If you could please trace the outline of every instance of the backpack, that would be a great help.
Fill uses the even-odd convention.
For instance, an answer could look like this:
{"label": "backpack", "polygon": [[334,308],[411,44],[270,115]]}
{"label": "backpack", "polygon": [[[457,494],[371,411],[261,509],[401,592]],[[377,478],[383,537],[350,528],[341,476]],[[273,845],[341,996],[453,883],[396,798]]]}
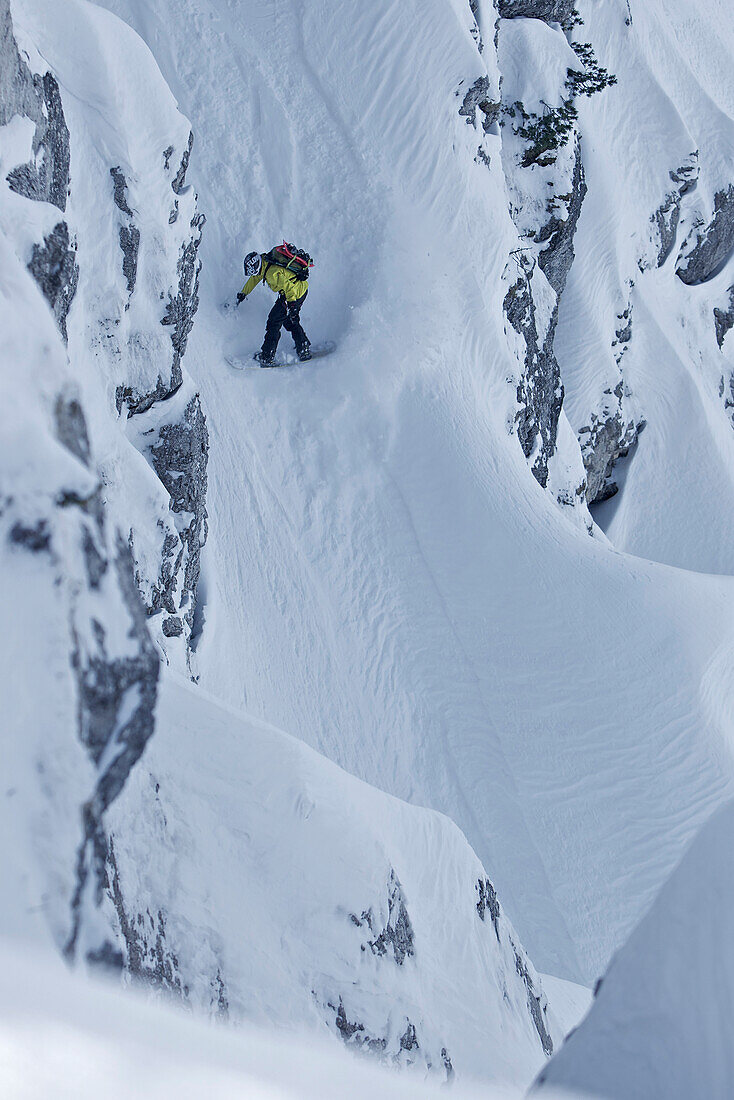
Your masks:
{"label": "backpack", "polygon": [[309,254],[293,245],[284,241],[281,245],[273,247],[263,258],[265,265],[272,264],[282,267],[291,272],[300,280],[304,281],[308,279],[310,269],[313,265],[313,260]]}

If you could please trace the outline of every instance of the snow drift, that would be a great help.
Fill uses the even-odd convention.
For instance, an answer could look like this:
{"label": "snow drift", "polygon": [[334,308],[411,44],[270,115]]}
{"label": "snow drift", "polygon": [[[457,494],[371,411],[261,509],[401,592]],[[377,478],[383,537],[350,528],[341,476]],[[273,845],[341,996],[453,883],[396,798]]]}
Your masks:
{"label": "snow drift", "polygon": [[[730,802],[704,827],[638,927],[609,967],[590,1013],[542,1075],[543,1083],[616,1100],[731,1096],[734,1087],[734,1055],[731,1042],[731,1016],[734,1005],[734,961],[730,938],[731,914],[734,903],[734,807]],[[537,1091],[544,1096],[545,1085]]]}

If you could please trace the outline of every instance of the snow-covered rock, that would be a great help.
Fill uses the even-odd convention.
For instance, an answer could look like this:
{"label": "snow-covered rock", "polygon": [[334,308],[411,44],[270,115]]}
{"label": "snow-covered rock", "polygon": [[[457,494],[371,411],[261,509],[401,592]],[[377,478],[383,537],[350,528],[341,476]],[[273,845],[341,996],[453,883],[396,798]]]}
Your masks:
{"label": "snow-covered rock", "polygon": [[[293,1034],[251,1025],[214,1026],[170,1005],[152,1003],[139,992],[120,989],[66,970],[51,954],[28,951],[19,945],[0,940],[0,1089],[4,1097],[57,1097],[61,1100],[123,1100],[144,1095],[152,1100],[202,1100],[213,1095],[246,1097],[256,1100],[341,1100],[346,1094],[356,1100],[438,1100],[446,1095],[444,1086],[422,1081],[417,1075],[391,1073],[373,1060],[358,1059],[325,1038],[303,1030]],[[454,1081],[450,1095],[457,1100],[520,1100],[520,1092]]]}
{"label": "snow-covered rock", "polygon": [[[617,84],[599,95],[577,100],[587,191],[575,238],[576,257],[561,304],[555,346],[565,390],[564,409],[583,447],[591,503],[605,501],[619,485],[623,490],[593,513],[617,549],[689,569],[726,573],[732,572],[729,523],[733,462],[731,425],[725,404],[733,364],[724,337],[732,276],[730,199],[734,106],[731,81],[718,75],[729,71],[732,46],[731,21],[719,0],[688,4],[673,0],[602,5],[581,1],[578,7],[585,24],[574,31],[575,39],[593,42],[602,65],[617,77]],[[695,455],[685,440],[695,439]],[[614,471],[619,456],[630,455]]]}
{"label": "snow-covered rock", "polygon": [[456,827],[441,815],[409,806],[357,781],[296,740],[220,706],[205,693],[167,675],[162,680],[155,738],[109,816],[108,890],[126,973],[212,1016],[313,1028],[394,1066],[413,1066],[440,1080],[477,1077],[508,1083],[526,1083],[563,1036],[539,980],[480,863]]}
{"label": "snow-covered rock", "polygon": [[[53,778],[25,789],[16,804],[37,823],[30,828],[49,881],[46,909],[56,943],[71,957],[107,958],[110,932],[98,921],[107,845],[104,818],[153,732],[161,653],[154,642],[140,593],[159,583],[162,605],[180,625],[183,665],[194,612],[200,550],[204,540],[207,432],[200,403],[190,382],[183,386],[181,337],[195,310],[196,255],[201,227],[193,192],[183,195],[183,182],[156,130],[180,143],[182,161],[188,159],[188,132],[148,51],[134,33],[89,4],[71,3],[66,7],[0,3],[2,70],[0,105],[3,174],[0,219],[3,253],[3,551],[6,606],[25,641],[3,666],[18,681],[6,711],[10,755],[27,752],[26,766],[48,771]],[[152,465],[141,458],[120,417],[120,387],[134,393],[157,377],[157,397],[176,396],[145,434]],[[167,293],[187,317],[177,341],[159,333],[167,315],[158,300]],[[168,220],[184,199],[188,227]],[[126,90],[127,117],[117,98],[134,72],[134,90]],[[52,639],[46,659],[39,641],[44,634]],[[135,554],[140,542],[150,553]]]}
{"label": "snow-covered rock", "polygon": [[[144,413],[160,402],[172,401],[165,418],[168,440],[153,438],[150,424],[135,426],[128,436],[148,459],[172,498],[140,471],[149,486],[146,499],[135,500],[122,470],[135,459],[118,460],[110,448],[100,459],[108,503],[126,513],[126,533],[135,561],[135,573],[150,615],[155,615],[157,640],[170,658],[186,667],[187,645],[195,615],[200,549],[206,539],[206,424],[194,387],[184,377],[181,365],[198,304],[199,248],[204,218],[197,212],[195,192],[185,182],[193,139],[148,51],[128,27],[116,46],[110,16],[83,3],[70,3],[62,24],[54,4],[17,2],[13,7],[18,34],[27,58],[37,57],[37,76],[18,54],[22,78],[43,91],[43,104],[32,143],[32,160],[7,173],[10,191],[42,203],[45,189],[68,217],[32,245],[26,263],[53,309],[79,376],[95,378],[100,418]],[[181,464],[181,447],[171,449],[171,432],[177,423],[195,447],[196,457]],[[9,6],[4,3],[7,51],[14,48]],[[4,107],[5,116],[22,117],[11,96]],[[26,256],[29,246],[18,238],[17,253]],[[119,426],[114,430],[124,450]]]}
{"label": "snow-covered rock", "polygon": [[571,18],[574,10],[574,0],[498,0],[498,9],[500,17],[509,18],[523,17],[539,19],[548,22],[556,22],[566,25]]}

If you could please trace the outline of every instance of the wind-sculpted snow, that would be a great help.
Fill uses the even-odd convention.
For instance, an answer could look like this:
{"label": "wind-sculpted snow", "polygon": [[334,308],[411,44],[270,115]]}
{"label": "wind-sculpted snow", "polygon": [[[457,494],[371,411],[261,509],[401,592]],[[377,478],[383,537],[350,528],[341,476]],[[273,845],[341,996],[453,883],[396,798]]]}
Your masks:
{"label": "wind-sculpted snow", "polygon": [[[68,238],[56,236],[79,269],[63,346],[49,266],[27,267],[60,225],[59,208],[13,190],[6,174],[48,163],[36,140],[39,106],[13,112],[3,129],[0,212],[13,370],[2,414],[12,462],[3,464],[3,592],[27,641],[5,645],[12,755],[5,821],[21,839],[6,858],[15,888],[6,921],[36,934],[48,919],[55,941],[218,1018],[305,1029],[422,1074],[528,1082],[561,1036],[535,968],[591,985],[638,921],[696,830],[733,791],[731,677],[734,520],[730,287],[725,202],[731,180],[731,39],[725,0],[579,1],[580,24],[567,5],[475,3],[175,0],[66,1],[12,0],[19,46],[34,88],[51,72],[69,133]],[[272,300],[262,287],[235,311],[220,308],[242,285],[242,255],[287,237],[316,256],[302,319],[310,338],[337,342],[330,358],[276,371],[231,372],[224,357],[257,349]],[[111,6],[144,36],[191,125],[180,115],[149,52],[104,9]],[[686,285],[675,272],[691,258],[706,280]],[[152,702],[159,656],[168,664]],[[90,829],[81,807],[100,809]]]}
{"label": "wind-sculpted snow", "polygon": [[257,1019],[320,1029],[392,1066],[416,1066],[439,1079],[476,1077],[505,1082],[527,1082],[562,1037],[539,978],[498,902],[495,926],[477,907],[476,883],[487,876],[456,826],[440,815],[399,802],[354,779],[298,741],[219,705],[202,690],[163,676],[156,735],[109,815],[108,893],[117,913],[118,944],[130,975],[168,991],[204,1013],[219,1017],[224,1001],[230,1022]]}
{"label": "wind-sculpted snow", "polygon": [[[542,1074],[541,1082],[582,1094],[587,1091],[606,1100],[688,1100],[692,1097],[726,1098],[734,1093],[734,1049],[731,1042],[731,1025],[734,1002],[734,953],[731,940],[731,915],[734,904],[734,806],[730,803],[704,828],[654,902],[652,908],[613,961],[601,984],[589,1015]],[[544,1097],[545,1086],[537,1094]]]}
{"label": "wind-sculpted snow", "polygon": [[[731,514],[734,439],[719,389],[727,390],[733,364],[724,337],[727,291],[732,282],[730,205],[731,151],[734,146],[734,98],[730,81],[717,75],[730,70],[733,44],[728,9],[717,0],[690,5],[673,0],[632,5],[632,19],[625,18],[625,6],[578,5],[586,24],[576,32],[597,45],[601,62],[619,77],[615,87],[578,105],[588,194],[581,212],[575,241],[576,257],[560,308],[556,347],[566,394],[564,408],[584,447],[588,471],[602,491],[588,498],[602,501],[613,484],[624,488],[595,515],[617,548],[688,569],[729,574],[733,572]],[[619,317],[631,308],[633,329],[623,358],[619,359]],[[631,438],[633,445],[615,473],[608,461],[626,453]],[[644,420],[647,426],[635,446],[635,426]]]}
{"label": "wind-sculpted snow", "polygon": [[[271,730],[263,733],[219,710],[213,700],[170,687],[170,706],[157,702],[160,660],[148,623],[159,615],[158,643],[170,662],[192,634],[206,517],[208,431],[199,396],[180,368],[197,305],[202,220],[184,180],[193,144],[142,46],[111,17],[79,3],[67,6],[63,31],[50,3],[17,3],[18,32],[32,64],[55,65],[72,139],[68,210],[77,242],[78,294],[61,318],[33,237],[45,233],[49,212],[15,187],[2,228],[18,321],[11,323],[5,423],[17,445],[5,484],[4,552],[10,586],[31,572],[40,604],[21,585],[29,643],[9,712],[14,777],[24,785],[20,826],[31,848],[18,863],[35,867],[56,942],[68,958],[120,971],[218,1016],[259,1015],[318,1027],[395,1065],[417,1065],[443,1078],[472,1071],[508,1081],[529,1081],[547,1054],[550,1031],[558,1031],[534,970],[507,921],[489,936],[474,905],[473,886],[484,870],[456,828],[443,818],[393,802]],[[50,672],[57,691],[49,693],[43,666],[32,724],[38,739],[24,745],[22,695],[36,688],[32,675],[43,606],[52,625]],[[264,868],[246,870],[245,832],[272,849]],[[193,823],[198,803],[205,817],[194,851],[180,848],[179,833]],[[213,861],[213,814],[231,834],[224,862]],[[147,769],[135,787],[141,754],[160,738],[156,783]],[[113,93],[133,63],[137,86],[121,108]],[[33,274],[65,330],[57,335],[29,275]],[[168,374],[159,332],[172,327],[174,359]],[[31,139],[31,128],[10,130],[10,157]],[[25,376],[23,366],[51,354],[53,371]],[[41,730],[53,724],[53,769],[46,760]],[[28,470],[25,436],[44,442]],[[194,764],[207,729],[209,768]],[[46,234],[47,269],[63,269],[63,257],[54,260]],[[18,921],[32,896],[17,888]],[[30,783],[24,773],[38,767],[49,781]],[[452,911],[451,923],[434,928],[434,914]],[[181,138],[180,161],[162,135]],[[212,914],[205,894],[222,890]],[[190,882],[183,894],[171,886],[180,877]],[[311,796],[321,786],[324,811]],[[145,118],[144,136],[132,123]],[[17,224],[32,227],[26,241]],[[261,776],[253,781],[258,750]],[[216,790],[226,774],[232,786]]]}
{"label": "wind-sculpted snow", "polygon": [[[652,219],[697,147],[702,168],[717,141],[709,114],[658,0],[645,8],[581,3],[575,43],[590,42],[617,84],[590,98],[575,97],[586,188],[552,347],[559,372],[542,378],[557,433],[544,492],[531,475],[544,439],[517,417],[529,346],[502,310],[528,247],[530,261],[547,243],[533,240],[552,219],[567,221],[577,167],[574,134],[547,165],[521,166],[527,141],[506,125],[485,133],[478,103],[474,126],[459,111],[468,90],[482,77],[542,118],[542,101],[558,108],[569,69],[582,64],[560,28],[535,18],[501,19],[495,52],[493,9],[479,4],[482,53],[470,4],[344,4],[212,6],[204,23],[188,0],[162,0],[155,23],[139,0],[108,1],[148,39],[196,132],[195,161],[208,223],[202,246],[201,304],[187,352],[210,424],[208,518],[215,536],[203,554],[208,620],[196,655],[201,687],[307,741],[349,771],[392,794],[447,812],[467,833],[536,967],[591,984],[640,916],[694,831],[731,789],[732,773],[722,748],[730,736],[725,684],[712,674],[707,695],[700,691],[730,628],[732,588],[728,578],[686,574],[614,551],[597,528],[588,536],[587,473],[576,432],[588,426],[596,451],[587,463],[602,494],[618,484],[616,516],[650,545],[662,530],[685,532],[675,545],[681,564],[726,570],[734,543],[727,489],[731,427],[718,388],[724,371],[718,358],[711,400],[675,364],[685,344],[665,343],[678,301],[636,293],[643,284],[690,295],[671,269],[678,248],[659,269],[660,237]],[[258,348],[270,300],[261,288],[227,317],[217,307],[239,289],[243,254],[286,235],[316,257],[302,320],[311,339],[336,339],[335,355],[306,369],[234,373],[222,357]],[[558,298],[537,263],[531,275],[537,344],[542,350]],[[688,332],[719,356],[712,308],[724,308],[732,278],[705,285],[716,297]],[[633,475],[647,463],[663,505],[637,496]],[[615,470],[610,464],[643,419],[649,425]],[[687,105],[704,120],[693,135],[678,121]],[[719,190],[725,181],[683,194],[680,207]],[[650,67],[666,67],[667,100]],[[636,128],[625,122],[633,104],[641,110]],[[347,901],[357,918],[370,902]],[[728,72],[719,38],[717,72]],[[704,466],[683,460],[695,446]]]}

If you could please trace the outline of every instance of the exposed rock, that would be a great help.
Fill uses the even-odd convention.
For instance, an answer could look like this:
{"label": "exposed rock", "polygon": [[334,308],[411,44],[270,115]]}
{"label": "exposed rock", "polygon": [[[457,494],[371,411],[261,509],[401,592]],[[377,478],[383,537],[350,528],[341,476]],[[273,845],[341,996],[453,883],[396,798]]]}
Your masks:
{"label": "exposed rock", "polygon": [[117,386],[116,399],[118,411],[127,406],[129,416],[146,412],[156,403],[168,399],[178,392],[183,382],[181,363],[199,304],[198,290],[201,265],[198,255],[205,218],[203,214],[196,214],[191,222],[192,234],[186,243],[182,246],[177,267],[178,282],[176,294],[169,292],[168,301],[161,325],[174,327],[171,336],[173,348],[173,357],[169,376],[159,375],[154,388],[143,392],[128,386]]}
{"label": "exposed rock", "polygon": [[419,1048],[420,1045],[417,1038],[415,1026],[409,1021],[408,1022],[405,1033],[401,1036],[400,1043],[400,1050],[411,1051]]}
{"label": "exposed rock", "polygon": [[[188,992],[180,977],[178,960],[174,952],[169,949],[166,938],[166,917],[162,910],[158,910],[154,918],[148,910],[143,914],[139,913],[134,917],[127,912],[120,879],[114,845],[114,837],[109,838],[105,875],[105,888],[114,905],[122,938],[125,946],[125,957],[120,956],[120,964],[134,977],[156,989],[163,990],[183,1000]],[[216,976],[219,982],[218,997],[226,1012],[227,1004],[220,972]]]}
{"label": "exposed rock", "polygon": [[140,232],[135,225],[129,227],[121,226],[119,233],[120,246],[123,253],[123,274],[127,283],[128,294],[132,294],[135,287],[137,272],[138,256],[140,241]]}
{"label": "exposed rock", "polygon": [[[184,611],[184,618],[189,628],[193,625],[197,588],[200,572],[200,556],[207,534],[206,491],[207,487],[208,433],[198,394],[187,403],[183,416],[179,421],[160,428],[157,442],[151,446],[152,465],[171,498],[171,511],[181,519],[177,524],[180,543],[178,549],[167,542],[164,546],[161,582],[158,592],[159,605],[171,612]],[[179,584],[178,570],[183,565],[183,577]],[[178,594],[178,606],[174,598],[174,589]],[[175,549],[176,561],[170,561]]]}
{"label": "exposed rock", "polygon": [[[184,548],[177,531],[174,535],[169,529],[164,536],[160,552],[160,564],[158,578],[148,593],[143,578],[136,572],[136,581],[142,593],[149,614],[152,615],[162,610],[174,617],[177,610],[175,597],[177,585],[177,574],[182,564]],[[134,545],[131,533],[130,546],[134,558],[135,556]]]}
{"label": "exposed rock", "polygon": [[[194,142],[194,134],[190,131],[187,146],[184,150],[179,168],[175,177],[171,184],[172,189],[177,195],[181,193],[185,185],[185,180],[189,164]],[[167,158],[164,152],[165,167],[168,168],[168,164],[173,150],[171,150]]]}
{"label": "exposed rock", "polygon": [[111,576],[128,622],[122,625],[126,635],[125,654],[116,656],[107,642],[105,627],[96,619],[86,623],[84,599],[80,601],[73,615],[71,664],[77,680],[78,698],[78,735],[98,770],[94,792],[82,809],[83,835],[77,859],[77,884],[72,903],[72,930],[65,949],[67,956],[74,957],[83,914],[83,901],[90,893],[96,905],[100,903],[105,882],[105,864],[107,844],[103,821],[105,811],[120,792],[154,730],[154,716],[160,660],[148,633],[145,611],[134,583],[132,565],[127,545],[118,537],[116,551],[111,559],[105,555],[104,531],[100,526],[92,530],[87,523],[83,543],[85,554],[94,546],[93,560],[87,559],[88,572],[98,571],[100,577],[112,565]]}
{"label": "exposed rock", "polygon": [[[99,590],[101,582],[107,570],[108,562],[98,548],[89,527],[84,525],[82,535],[82,545],[88,583],[91,590],[95,591]],[[104,630],[95,619],[93,625],[94,633],[99,645],[100,650],[104,651]]]}
{"label": "exposed rock", "polygon": [[378,923],[371,908],[363,912],[360,919],[352,915],[353,922],[359,926],[366,925],[376,937],[367,944],[375,955],[384,956],[391,950],[396,964],[402,966],[406,957],[415,955],[413,928],[410,921],[400,883],[394,871],[391,871],[388,887],[388,911],[387,920],[383,928],[377,931]]}
{"label": "exposed rock", "polygon": [[488,133],[493,124],[498,120],[501,108],[501,99],[492,99],[489,76],[485,75],[476,80],[465,94],[458,112],[461,116],[466,118],[468,124],[477,127],[477,110],[481,115],[480,120],[483,132]]}
{"label": "exposed rock", "polygon": [[645,426],[645,421],[625,420],[622,414],[623,381],[619,382],[613,393],[620,403],[615,413],[600,416],[594,413],[589,424],[581,428],[578,434],[586,473],[586,498],[588,505],[600,503],[618,493],[618,486],[611,476],[618,459],[628,455]]}
{"label": "exposed rock", "polygon": [[[725,409],[729,411],[734,409],[734,374],[730,375],[727,384],[723,376],[720,380],[719,389],[719,395],[723,400]],[[732,421],[734,424],[734,414],[732,414]]]}
{"label": "exposed rock", "polygon": [[657,267],[662,266],[670,255],[675,245],[680,216],[681,202],[682,197],[696,188],[698,180],[699,166],[697,153],[693,153],[687,162],[674,172],[670,172],[670,177],[676,187],[667,194],[665,199],[651,219],[657,230],[658,244]]}
{"label": "exposed rock", "polygon": [[540,1039],[543,1050],[548,1057],[553,1053],[554,1047],[552,1039],[548,1030],[546,1017],[547,1005],[541,990],[537,992],[525,958],[512,942],[515,959],[516,971],[526,985],[528,1005],[533,1022]]}
{"label": "exposed rock", "polygon": [[734,285],[728,289],[729,301],[728,308],[723,310],[718,308],[714,308],[714,313],[716,336],[719,349],[723,346],[724,340],[727,334],[734,326]]}
{"label": "exposed rock", "polygon": [[[160,661],[147,629],[147,617],[133,578],[133,565],[127,545],[117,532],[108,534],[102,493],[98,487],[87,499],[70,492],[59,502],[62,507],[78,509],[78,534],[87,587],[76,585],[72,587],[70,660],[77,686],[77,734],[96,769],[94,788],[82,809],[83,834],[77,855],[76,886],[72,901],[72,928],[64,950],[69,957],[74,957],[87,901],[98,907],[104,889],[107,842],[103,821],[105,811],[117,797],[154,730],[154,716]],[[77,458],[89,466],[89,440],[84,414],[77,400],[59,398],[54,409],[58,437]],[[115,952],[104,942],[91,949],[97,960],[109,964]],[[116,626],[110,633],[98,617],[113,606]]]}
{"label": "exposed rock", "polygon": [[[524,343],[523,368],[516,388],[518,407],[515,420],[519,441],[536,479],[543,488],[548,484],[549,463],[556,450],[558,427],[564,392],[554,346],[559,304],[574,257],[574,237],[587,191],[574,104],[565,87],[558,90],[562,106],[541,116],[529,114],[518,100],[505,108],[509,118],[520,116],[520,123],[511,125],[512,134],[521,141],[511,141],[504,161],[511,198],[510,214],[526,247],[518,248],[512,255],[520,268],[517,279],[508,288],[503,305],[508,322]],[[546,182],[550,190],[543,214],[538,217],[536,201],[526,173],[536,164],[546,169]],[[549,6],[518,6],[512,8],[512,15],[549,16]],[[576,485],[563,497],[576,504]]]}
{"label": "exposed rock", "polygon": [[[167,612],[159,627],[166,638],[189,636],[194,622],[201,549],[206,540],[206,506],[208,434],[198,395],[188,398],[179,392],[183,383],[182,360],[198,306],[198,284],[200,268],[198,253],[205,217],[195,214],[191,221],[191,233],[183,240],[177,265],[177,291],[169,291],[168,302],[162,324],[172,326],[173,356],[169,372],[161,370],[152,389],[120,385],[116,394],[118,412],[127,405],[128,416],[143,416],[157,403],[172,401],[171,411],[162,427],[156,414],[151,431],[140,430],[141,448],[171,497],[171,520],[160,522],[160,561],[157,577],[150,575],[149,566],[137,567],[136,579],[149,613]],[[136,281],[141,235],[131,220],[133,211],[128,200],[128,182],[119,166],[110,170],[116,206],[126,219],[119,231],[128,294],[132,294]],[[193,141],[191,136],[171,185],[177,194],[182,193]],[[163,152],[164,170],[169,171],[174,150],[172,145]],[[135,559],[135,531],[130,531],[129,546]]]}
{"label": "exposed rock", "polygon": [[59,222],[48,236],[44,238],[43,246],[34,245],[28,269],[34,277],[52,309],[65,342],[68,340],[66,321],[77,288],[79,276],[75,245],[70,244],[67,222]]}
{"label": "exposed rock", "polygon": [[57,438],[66,448],[86,466],[90,464],[90,447],[84,415],[80,404],[75,398],[67,399],[59,395],[55,407],[55,418]]}
{"label": "exposed rock", "polygon": [[110,174],[113,180],[113,194],[115,203],[120,210],[125,214],[132,217],[133,213],[127,201],[127,182],[124,174],[119,166],[110,168]]}
{"label": "exposed rock", "polygon": [[558,22],[564,25],[568,24],[574,12],[575,0],[499,0],[498,9],[500,17],[505,18],[527,17],[540,19],[547,22]]}
{"label": "exposed rock", "polygon": [[[620,371],[620,377],[616,386],[605,390],[597,410],[592,412],[589,422],[579,430],[578,436],[587,479],[583,487],[586,502],[590,505],[600,503],[615,495],[619,488],[612,475],[616,464],[619,459],[627,456],[645,427],[645,420],[629,414],[627,400],[631,395],[622,376],[622,362],[632,338],[633,324],[632,304],[628,302],[627,306],[617,316],[619,323],[612,344],[616,363]],[[630,282],[629,289],[635,284]]]}
{"label": "exposed rock", "polygon": [[620,349],[616,354],[618,365],[624,351],[626,350],[631,340],[632,334],[632,306],[628,304],[624,311],[618,315],[618,320],[622,322],[621,326],[615,330],[615,340],[611,342],[613,347],[619,347]]}
{"label": "exposed rock", "polygon": [[[95,799],[101,813],[120,792],[133,765],[139,758],[152,732],[159,666],[158,657],[148,633],[145,611],[133,580],[133,569],[127,545],[119,539],[116,556],[111,563],[115,570],[118,589],[124,601],[128,615],[128,638],[134,642],[133,655],[115,658],[107,654],[104,636],[97,631],[97,646],[84,648],[78,635],[72,659],[79,690],[79,736],[96,766],[103,765],[97,784]],[[102,761],[106,749],[112,742],[116,746],[113,759]],[[95,545],[95,534],[86,528],[91,544]],[[97,548],[97,559],[90,568],[98,569],[97,561],[103,556]]]}
{"label": "exposed rock", "polygon": [[213,997],[212,998],[211,1007],[215,1009],[215,1015],[224,1020],[229,1019],[229,1003],[227,995],[227,988],[219,968],[211,984]]}
{"label": "exposed rock", "polygon": [[707,281],[719,273],[729,259],[734,249],[734,185],[729,185],[728,189],[717,192],[714,199],[714,215],[710,223],[703,229],[698,225],[694,230],[696,240],[691,249],[691,237],[686,242],[678,261],[677,274],[682,281],[688,285],[697,285]]}
{"label": "exposed rock", "polygon": [[516,415],[517,434],[525,457],[532,460],[532,471],[541,486],[546,487],[548,475],[548,463],[555,450],[558,424],[564,396],[559,367],[553,351],[553,343],[557,318],[556,307],[544,338],[540,344],[536,320],[536,310],[531,289],[530,276],[523,271],[504,297],[503,308],[506,316],[513,329],[524,339],[525,351],[523,376],[517,386],[517,398],[519,409]]}
{"label": "exposed rock", "polygon": [[172,371],[172,386],[177,380],[180,386],[181,370],[180,363],[185,353],[188,337],[193,327],[194,319],[199,303],[198,293],[201,264],[198,260],[198,253],[205,219],[203,214],[198,214],[192,219],[191,226],[194,233],[182,249],[178,264],[179,283],[176,296],[169,294],[169,301],[161,324],[174,326],[174,331],[171,336],[174,352]]}
{"label": "exposed rock", "polygon": [[[140,231],[134,224],[130,223],[121,226],[119,232],[120,247],[123,253],[122,269],[127,284],[128,294],[132,294],[135,287],[137,275],[138,257],[140,242]],[[114,201],[119,210],[129,218],[133,218],[133,212],[127,200],[127,182],[121,167],[117,166],[110,169],[110,174],[113,181],[113,193]]]}
{"label": "exposed rock", "polygon": [[[33,74],[19,52],[14,36],[8,0],[0,0],[0,128],[19,115],[35,123],[31,161],[11,169],[7,177],[11,190],[31,200],[50,203],[65,212],[69,185],[70,156],[69,137],[57,81],[49,71],[45,75]],[[43,243],[34,245],[29,268],[51,306],[65,340],[67,339],[66,318],[77,287],[78,269],[66,222],[60,221]]]}
{"label": "exposed rock", "polygon": [[40,519],[37,523],[31,526],[17,521],[10,530],[10,541],[34,553],[50,550],[51,534],[46,519]]}
{"label": "exposed rock", "polygon": [[663,265],[672,251],[675,244],[680,215],[680,197],[678,192],[670,192],[662,204],[651,219],[657,230],[659,241],[657,264],[658,268]]}
{"label": "exposed rock", "polygon": [[344,1041],[373,1053],[383,1054],[387,1045],[386,1038],[371,1037],[367,1032],[364,1025],[358,1021],[349,1021],[341,998],[340,996],[337,1008],[331,1003],[327,1006],[336,1012],[335,1024],[338,1031]]}
{"label": "exposed rock", "polygon": [[[514,955],[516,972],[522,979],[526,989],[528,1009],[541,1042],[544,1053],[548,1056],[553,1053],[553,1042],[548,1030],[546,1017],[547,1003],[542,990],[536,989],[527,961],[521,949],[517,947],[510,935],[509,942]],[[490,916],[498,943],[501,943],[499,920],[501,911],[497,895],[489,879],[478,879],[476,887],[479,896],[476,905],[480,917],[484,922],[487,911]]]}
{"label": "exposed rock", "polygon": [[167,637],[176,637],[182,635],[184,628],[183,622],[181,618],[176,616],[165,618],[162,624],[162,632]]}
{"label": "exposed rock", "polygon": [[[430,1053],[422,1049],[415,1026],[409,1018],[405,1017],[405,1028],[402,1033],[396,1034],[391,1019],[386,1020],[384,1034],[371,1034],[365,1024],[351,1014],[345,1007],[343,999],[340,995],[337,1002],[330,1000],[325,1005],[334,1013],[334,1024],[339,1035],[347,1045],[378,1057],[384,1063],[395,1065],[413,1065],[417,1058],[421,1058],[428,1072],[433,1069]],[[446,1081],[450,1080],[454,1071],[445,1046],[440,1048],[440,1061],[446,1076]]]}
{"label": "exposed rock", "polygon": [[479,916],[483,922],[485,919],[485,913],[489,913],[498,943],[500,942],[499,923],[500,911],[500,907],[496,892],[492,884],[489,879],[479,879],[477,884],[478,898],[476,905]]}
{"label": "exposed rock", "polygon": [[576,138],[574,167],[571,192],[568,198],[567,215],[563,220],[553,216],[541,229],[534,239],[539,243],[547,242],[547,247],[540,252],[537,262],[559,298],[563,292],[575,254],[573,245],[573,241],[584,200],[587,193],[580,143]]}
{"label": "exposed rock", "polygon": [[20,56],[14,36],[8,0],[0,0],[0,126],[5,126],[15,115],[22,115],[36,124],[32,145],[33,160],[15,168],[8,174],[7,179],[12,190],[30,199],[50,203],[65,211],[69,182],[69,134],[65,119],[57,81],[49,71],[43,76],[32,74],[24,59]]}

